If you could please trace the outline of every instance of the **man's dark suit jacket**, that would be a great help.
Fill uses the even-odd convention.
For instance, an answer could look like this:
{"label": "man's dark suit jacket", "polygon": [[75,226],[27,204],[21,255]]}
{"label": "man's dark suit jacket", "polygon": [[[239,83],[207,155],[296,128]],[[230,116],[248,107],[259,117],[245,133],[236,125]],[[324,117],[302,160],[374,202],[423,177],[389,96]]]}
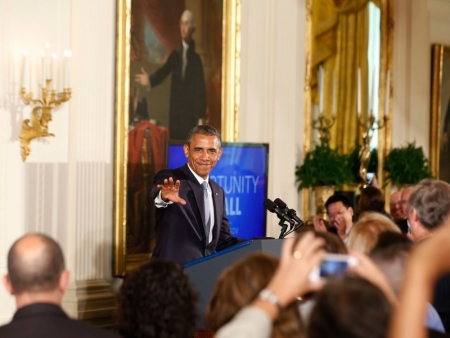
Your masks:
{"label": "man's dark suit jacket", "polygon": [[212,232],[213,236],[212,240],[208,245],[206,242],[204,212],[204,205],[203,188],[190,170],[187,164],[174,170],[166,169],[161,171],[155,176],[153,188],[149,192],[149,202],[153,203],[160,190],[155,186],[163,183],[164,179],[171,177],[181,182],[178,195],[186,201],[186,205],[176,203],[170,204],[165,208],[156,208],[156,245],[152,256],[172,260],[182,265],[190,261],[212,254],[215,250],[219,251],[244,240],[231,236],[229,222],[226,215],[224,190],[216,182],[208,180],[212,191],[215,217],[215,224]]}
{"label": "man's dark suit jacket", "polygon": [[400,229],[403,234],[407,234],[409,232],[409,228],[407,219],[403,219],[395,222]]}
{"label": "man's dark suit jacket", "polygon": [[120,338],[120,335],[111,331],[102,330],[91,326],[83,322],[71,319],[66,315],[60,307],[54,304],[46,303],[38,303],[26,306],[17,310],[11,322],[10,323],[0,327],[0,337],[4,337],[27,338],[27,337],[40,338],[64,337],[71,338],[95,337],[104,338]]}

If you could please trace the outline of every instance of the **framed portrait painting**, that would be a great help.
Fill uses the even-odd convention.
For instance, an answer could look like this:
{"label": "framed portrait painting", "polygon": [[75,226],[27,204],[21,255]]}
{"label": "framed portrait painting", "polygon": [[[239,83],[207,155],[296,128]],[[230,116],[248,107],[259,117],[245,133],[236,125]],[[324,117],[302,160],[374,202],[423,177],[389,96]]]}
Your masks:
{"label": "framed portrait painting", "polygon": [[430,158],[431,171],[435,177],[450,183],[450,46],[438,45],[432,45],[432,74],[431,105]]}
{"label": "framed portrait painting", "polygon": [[148,202],[147,193],[152,186],[154,175],[166,166],[168,140],[185,140],[190,129],[198,124],[207,123],[220,130],[224,141],[235,141],[237,137],[237,121],[239,102],[240,0],[117,0],[115,137],[114,182],[114,276],[122,276],[150,258],[155,242],[155,207]]}

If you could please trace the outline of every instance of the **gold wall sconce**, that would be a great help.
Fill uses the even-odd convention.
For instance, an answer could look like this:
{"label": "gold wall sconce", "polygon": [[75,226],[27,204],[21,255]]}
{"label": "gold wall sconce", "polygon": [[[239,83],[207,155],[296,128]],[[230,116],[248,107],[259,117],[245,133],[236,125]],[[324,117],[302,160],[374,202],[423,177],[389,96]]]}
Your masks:
{"label": "gold wall sconce", "polygon": [[[23,67],[22,72],[22,81],[21,96],[25,103],[34,105],[30,119],[25,119],[22,123],[20,138],[21,142],[20,146],[21,150],[22,161],[25,162],[27,157],[31,153],[30,144],[31,140],[42,137],[55,136],[54,134],[48,132],[48,124],[52,119],[52,112],[53,108],[58,106],[62,103],[68,101],[71,97],[71,93],[69,73],[69,64],[72,54],[70,50],[64,53],[64,59],[62,91],[58,92],[59,83],[58,82],[58,65],[55,52],[50,56],[50,52],[41,51],[42,60],[41,75],[42,79],[41,83],[42,93],[40,98],[33,98],[33,92],[27,92],[28,84],[30,59],[28,61],[28,52],[24,51]],[[45,49],[50,50],[48,42]]]}

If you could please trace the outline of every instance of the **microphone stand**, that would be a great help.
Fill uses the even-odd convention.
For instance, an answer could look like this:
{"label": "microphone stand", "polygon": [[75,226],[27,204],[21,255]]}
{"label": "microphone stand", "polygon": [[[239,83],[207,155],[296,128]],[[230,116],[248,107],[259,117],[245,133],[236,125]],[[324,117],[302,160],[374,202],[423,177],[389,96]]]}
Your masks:
{"label": "microphone stand", "polygon": [[281,227],[281,232],[279,238],[279,239],[283,239],[286,235],[285,233],[287,229],[288,226],[283,219],[280,219],[279,223],[278,223]]}
{"label": "microphone stand", "polygon": [[304,222],[298,223],[292,228],[287,232],[286,233],[287,227],[288,225],[283,222],[285,221],[281,220],[280,219],[279,225],[282,226],[281,232],[279,238],[280,239],[284,239],[285,237],[286,236],[300,228],[300,227],[304,225]]}

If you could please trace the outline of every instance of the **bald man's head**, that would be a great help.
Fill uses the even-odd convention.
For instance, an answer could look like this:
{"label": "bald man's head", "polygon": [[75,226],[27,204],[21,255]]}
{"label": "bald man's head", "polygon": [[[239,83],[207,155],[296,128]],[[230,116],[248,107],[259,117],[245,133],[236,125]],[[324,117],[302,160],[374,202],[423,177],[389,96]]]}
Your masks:
{"label": "bald man's head", "polygon": [[29,234],[22,237],[15,242],[9,251],[7,260],[8,268],[8,274],[11,284],[13,290],[16,295],[25,292],[30,292],[49,291],[57,288],[60,277],[65,268],[63,253],[59,245],[51,238],[42,234]]}

